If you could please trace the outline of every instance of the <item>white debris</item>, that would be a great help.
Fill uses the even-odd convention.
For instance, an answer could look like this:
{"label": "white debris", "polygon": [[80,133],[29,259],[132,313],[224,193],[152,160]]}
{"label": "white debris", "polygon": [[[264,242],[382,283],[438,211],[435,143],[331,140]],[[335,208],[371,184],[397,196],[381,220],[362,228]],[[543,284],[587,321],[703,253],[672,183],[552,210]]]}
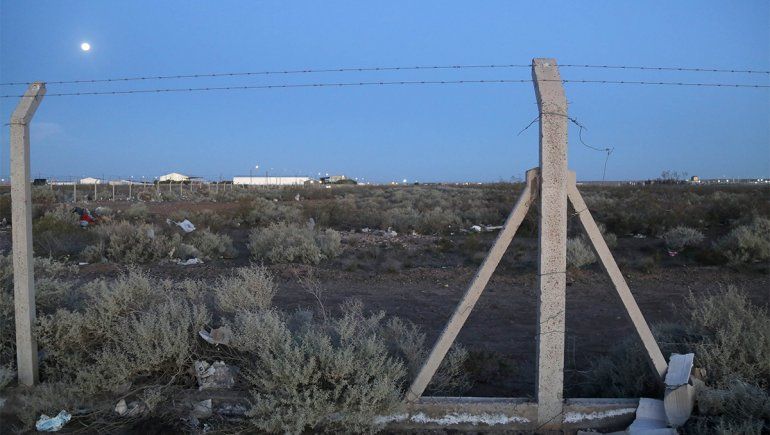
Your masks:
{"label": "white debris", "polygon": [[469,424],[476,425],[478,424],[493,425],[515,423],[529,423],[529,420],[523,417],[515,416],[508,416],[504,414],[491,414],[485,413],[479,414],[457,413],[450,413],[438,418],[430,417],[421,412],[412,416],[409,420],[415,423],[425,424],[432,423],[440,425],[448,425]]}
{"label": "white debris", "polygon": [[232,330],[226,325],[219,328],[212,329],[210,332],[203,330],[199,331],[199,336],[209,343],[216,345],[222,344],[227,345],[232,338]]}
{"label": "white debris", "polygon": [[478,225],[475,225],[471,226],[470,230],[474,232],[480,232],[482,231],[482,227]]}
{"label": "white debris", "polygon": [[195,361],[194,365],[199,385],[199,390],[214,389],[229,389],[235,384],[234,375],[234,368],[228,366],[222,361],[217,361],[211,364],[204,361]]}
{"label": "white debris", "polygon": [[391,229],[391,227],[388,227],[387,231],[385,231],[384,235],[387,237],[393,237],[397,236],[397,232]]}
{"label": "white debris", "polygon": [[177,224],[184,232],[189,233],[195,230],[195,226],[188,220],[186,219],[181,222],[176,222],[176,226]]}
{"label": "white debris", "polygon": [[118,415],[127,417],[131,417],[140,415],[148,409],[145,404],[138,401],[133,401],[127,404],[125,399],[121,399],[116,405],[114,410]]}
{"label": "white debris", "polygon": [[614,409],[606,411],[600,411],[588,413],[570,412],[565,413],[563,420],[564,423],[578,423],[580,422],[613,417],[632,413],[636,412],[636,408],[621,408],[619,409]]}
{"label": "white debris", "polygon": [[633,237],[637,239],[645,239],[646,237],[646,236],[640,233],[636,233],[638,234],[634,234]]}
{"label": "white debris", "polygon": [[64,410],[61,410],[58,415],[54,417],[50,417],[44,414],[42,414],[36,423],[36,430],[43,432],[55,432],[60,430],[71,418],[71,414]]}
{"label": "white debris", "polygon": [[191,416],[197,419],[204,419],[209,417],[213,414],[212,407],[212,399],[207,399],[200,402],[195,403],[191,412]]}
{"label": "white debris", "polygon": [[676,429],[668,428],[663,401],[654,399],[644,398],[640,398],[638,407],[636,413],[636,418],[626,431],[630,434],[634,434],[653,433],[662,435],[667,434],[677,434]]}
{"label": "white debris", "polygon": [[675,388],[689,383],[690,375],[693,365],[694,353],[683,354],[672,353],[670,357],[668,369],[665,378],[665,383],[667,388]]}
{"label": "white debris", "polygon": [[84,266],[90,264],[87,262],[80,262],[79,261],[78,266]]}
{"label": "white debris", "polygon": [[362,233],[370,233],[371,231],[371,229],[367,227],[363,228],[361,230]]}
{"label": "white debris", "polygon": [[186,266],[199,264],[203,264],[204,263],[201,259],[197,258],[190,258],[192,259],[185,260],[177,259],[176,263],[179,265]]}
{"label": "white debris", "polygon": [[312,231],[315,229],[315,225],[316,225],[315,221],[313,217],[310,217],[307,224],[307,228]]}
{"label": "white debris", "polygon": [[374,421],[375,425],[382,425],[387,424],[393,422],[399,422],[407,420],[410,415],[406,413],[401,414],[397,414],[384,416],[375,416]]}

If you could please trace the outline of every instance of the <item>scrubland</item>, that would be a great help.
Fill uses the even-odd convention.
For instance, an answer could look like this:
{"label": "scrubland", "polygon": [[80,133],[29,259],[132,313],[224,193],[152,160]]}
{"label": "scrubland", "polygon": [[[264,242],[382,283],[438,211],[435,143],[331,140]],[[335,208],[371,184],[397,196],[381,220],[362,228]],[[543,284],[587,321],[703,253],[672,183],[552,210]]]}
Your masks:
{"label": "scrubland", "polygon": [[[332,188],[206,189],[192,191],[138,190],[135,200],[113,202],[102,196],[77,203],[101,215],[97,224],[80,229],[67,192],[35,187],[33,224],[41,385],[27,390],[15,385],[12,269],[8,228],[0,232],[0,347],[0,397],[8,398],[1,411],[3,431],[28,431],[42,412],[52,416],[64,408],[74,415],[66,429],[94,432],[159,428],[161,432],[208,430],[285,432],[377,430],[375,416],[398,412],[402,395],[497,234],[484,227],[502,225],[523,185],[503,183],[479,186],[336,186]],[[753,186],[654,185],[650,186],[580,186],[581,190],[665,354],[692,352],[705,384],[697,389],[697,412],[682,430],[687,433],[762,433],[770,430],[770,289],[770,188]],[[533,396],[537,250],[537,206],[532,207],[487,290],[426,394]],[[663,394],[646,363],[641,346],[572,209],[569,214],[566,391],[568,397],[659,397]],[[243,409],[237,415],[194,418],[188,392],[198,389],[194,361],[221,362],[236,369],[232,390],[243,393]],[[233,338],[226,344],[208,344],[198,333],[226,327]],[[0,195],[0,218],[11,219],[8,193]],[[187,234],[174,223],[188,218],[197,229]],[[124,399],[134,410],[119,416],[114,407]],[[188,266],[177,264],[197,257],[204,263]]]}

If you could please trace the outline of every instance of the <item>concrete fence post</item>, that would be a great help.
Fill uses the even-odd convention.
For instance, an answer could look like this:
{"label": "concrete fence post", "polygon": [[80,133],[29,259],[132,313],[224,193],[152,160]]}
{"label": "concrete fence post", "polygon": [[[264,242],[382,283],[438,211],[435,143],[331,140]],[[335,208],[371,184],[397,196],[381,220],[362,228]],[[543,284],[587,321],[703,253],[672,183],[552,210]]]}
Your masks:
{"label": "concrete fence post", "polygon": [[19,383],[28,386],[38,383],[38,359],[37,346],[33,330],[36,319],[33,252],[32,245],[32,203],[30,177],[30,147],[29,124],[46,91],[45,83],[37,82],[30,85],[12,115],[10,124],[11,136],[10,144],[12,221],[12,238],[14,285],[15,329],[17,353],[17,367]]}
{"label": "concrete fence post", "polygon": [[76,203],[77,201],[77,184],[78,180],[76,178],[75,181],[73,183],[73,203]]}
{"label": "concrete fence post", "polygon": [[567,217],[567,102],[555,59],[533,59],[532,72],[539,112],[539,133],[540,139],[539,156],[541,172],[540,184],[539,263],[538,273],[539,289],[538,297],[537,376],[538,426],[547,429],[562,425],[565,312]]}

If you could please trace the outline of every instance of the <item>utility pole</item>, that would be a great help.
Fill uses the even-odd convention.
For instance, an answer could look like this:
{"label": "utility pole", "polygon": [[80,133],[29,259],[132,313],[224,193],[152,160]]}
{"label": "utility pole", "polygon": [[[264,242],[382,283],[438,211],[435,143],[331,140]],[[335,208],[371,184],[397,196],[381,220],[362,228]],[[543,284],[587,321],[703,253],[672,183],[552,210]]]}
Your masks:
{"label": "utility pole", "polygon": [[45,83],[35,82],[30,85],[11,116],[10,124],[11,136],[10,140],[11,146],[10,160],[11,166],[12,248],[13,252],[15,325],[17,369],[19,383],[26,386],[32,386],[38,382],[38,356],[37,345],[33,331],[36,320],[35,289],[34,284],[34,265],[32,241],[32,204],[30,178],[30,147],[29,124],[46,92]]}

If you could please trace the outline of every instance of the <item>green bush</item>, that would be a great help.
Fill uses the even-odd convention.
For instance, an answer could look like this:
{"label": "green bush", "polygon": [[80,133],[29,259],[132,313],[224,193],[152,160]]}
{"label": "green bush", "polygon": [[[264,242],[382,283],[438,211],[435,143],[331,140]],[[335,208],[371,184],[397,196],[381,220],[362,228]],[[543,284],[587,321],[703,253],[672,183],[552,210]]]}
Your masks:
{"label": "green bush", "polygon": [[330,229],[319,231],[305,226],[277,223],[264,228],[253,229],[249,237],[249,248],[253,257],[258,260],[264,260],[274,263],[286,263],[295,262],[309,264],[317,264],[323,260],[335,257],[340,254],[341,246],[339,233]]}

